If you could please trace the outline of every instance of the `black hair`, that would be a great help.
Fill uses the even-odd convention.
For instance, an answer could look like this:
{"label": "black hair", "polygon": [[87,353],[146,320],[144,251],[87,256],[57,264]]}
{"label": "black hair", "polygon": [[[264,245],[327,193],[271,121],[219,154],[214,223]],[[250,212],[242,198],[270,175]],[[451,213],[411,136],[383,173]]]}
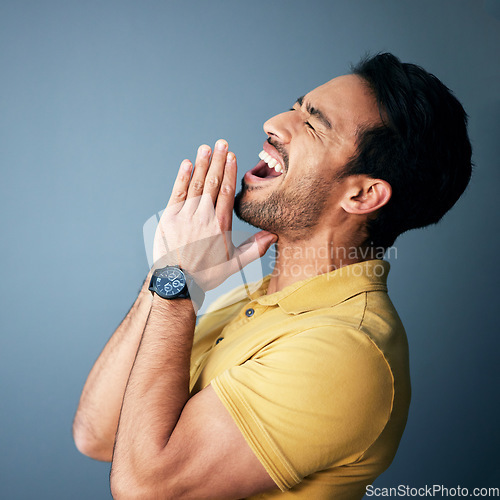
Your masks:
{"label": "black hair", "polygon": [[403,63],[391,53],[382,53],[370,58],[365,58],[352,69],[352,73],[365,80],[377,101],[383,125],[359,130],[357,153],[346,166],[345,175],[364,174],[387,181],[392,187],[392,199],[369,221],[368,230],[372,246],[387,248],[393,244],[398,235],[408,230],[437,223],[461,196],[469,182],[472,170],[471,157],[472,151],[467,132],[467,115],[462,106],[449,89],[436,77],[415,64]]}

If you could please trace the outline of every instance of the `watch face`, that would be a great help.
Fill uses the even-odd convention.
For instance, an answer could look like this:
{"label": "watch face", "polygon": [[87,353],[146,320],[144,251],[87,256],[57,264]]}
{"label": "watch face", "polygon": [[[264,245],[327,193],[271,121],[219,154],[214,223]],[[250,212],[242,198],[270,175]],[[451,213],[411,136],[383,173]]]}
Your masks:
{"label": "watch face", "polygon": [[167,298],[172,298],[179,295],[185,287],[186,283],[186,279],[184,273],[179,269],[171,267],[160,270],[154,275],[156,276],[155,283],[155,291],[161,296]]}

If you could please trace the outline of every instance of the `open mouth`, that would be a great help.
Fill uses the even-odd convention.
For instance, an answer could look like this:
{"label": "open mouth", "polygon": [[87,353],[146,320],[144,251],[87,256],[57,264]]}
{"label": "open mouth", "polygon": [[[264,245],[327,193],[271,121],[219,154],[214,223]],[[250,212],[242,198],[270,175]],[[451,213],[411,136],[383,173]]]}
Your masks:
{"label": "open mouth", "polygon": [[271,157],[268,153],[263,150],[258,154],[261,160],[252,170],[248,172],[252,177],[256,177],[260,179],[264,179],[281,176],[283,171],[283,166],[275,158]]}

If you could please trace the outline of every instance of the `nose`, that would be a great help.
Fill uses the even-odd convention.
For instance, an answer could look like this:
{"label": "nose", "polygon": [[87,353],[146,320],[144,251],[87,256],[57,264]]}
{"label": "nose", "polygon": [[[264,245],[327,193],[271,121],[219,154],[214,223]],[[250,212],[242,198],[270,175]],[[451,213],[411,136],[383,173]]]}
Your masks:
{"label": "nose", "polygon": [[293,111],[289,111],[276,115],[265,122],[263,126],[264,132],[270,137],[275,139],[284,144],[290,142],[295,126],[296,118],[293,116],[298,114]]}

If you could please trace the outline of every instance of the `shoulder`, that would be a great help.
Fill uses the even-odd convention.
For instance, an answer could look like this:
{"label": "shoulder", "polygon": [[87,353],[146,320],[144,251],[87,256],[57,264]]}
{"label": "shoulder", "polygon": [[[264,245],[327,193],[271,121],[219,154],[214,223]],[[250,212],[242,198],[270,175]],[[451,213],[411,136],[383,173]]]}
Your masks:
{"label": "shoulder", "polygon": [[281,339],[257,354],[242,365],[231,368],[212,381],[213,388],[255,451],[262,454],[262,460],[272,469],[294,471],[285,483],[289,487],[297,482],[298,478],[334,465],[344,465],[355,462],[378,437],[391,417],[394,395],[394,380],[390,369],[382,353],[364,333],[354,328],[328,325],[320,327],[313,327],[298,334]]}

